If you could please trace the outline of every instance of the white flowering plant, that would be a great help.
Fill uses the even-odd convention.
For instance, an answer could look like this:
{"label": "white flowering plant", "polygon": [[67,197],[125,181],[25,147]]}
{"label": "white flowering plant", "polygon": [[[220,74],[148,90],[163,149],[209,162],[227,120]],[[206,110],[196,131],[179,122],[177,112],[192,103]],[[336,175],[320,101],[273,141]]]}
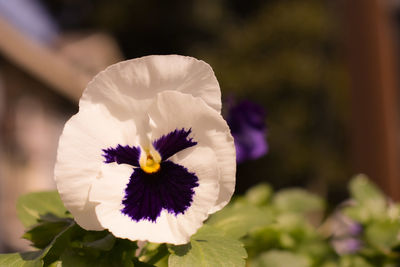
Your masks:
{"label": "white flowering plant", "polygon": [[[241,162],[248,154],[252,158],[266,152],[267,146],[261,143],[265,136],[264,127],[256,120],[245,127],[255,139],[249,145],[258,149],[255,153],[248,153],[244,129],[236,125],[233,133],[241,138],[234,141],[227,123],[221,115],[221,95],[219,85],[210,66],[204,62],[190,57],[170,55],[166,56],[151,56],[125,61],[111,66],[96,76],[86,88],[79,103],[79,112],[68,121],[60,138],[55,173],[57,191],[34,193],[20,197],[17,207],[18,216],[27,230],[23,237],[32,243],[35,251],[0,255],[0,266],[64,266],[246,266],[323,266],[327,267],[362,266],[394,266],[400,259],[400,205],[387,200],[382,193],[363,176],[358,176],[350,182],[351,201],[338,207],[331,215],[327,214],[325,200],[302,189],[284,189],[274,194],[269,184],[262,184],[252,188],[244,196],[237,196],[231,201],[235,186],[236,166],[236,151],[241,151]],[[259,108],[245,103],[254,112]],[[241,119],[248,118],[236,110]]]}

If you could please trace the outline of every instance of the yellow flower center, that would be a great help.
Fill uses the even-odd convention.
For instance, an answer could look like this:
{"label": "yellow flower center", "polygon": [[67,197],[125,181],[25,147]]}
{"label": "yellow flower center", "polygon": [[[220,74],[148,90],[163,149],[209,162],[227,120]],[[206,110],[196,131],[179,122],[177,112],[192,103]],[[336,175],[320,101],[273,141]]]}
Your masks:
{"label": "yellow flower center", "polygon": [[144,153],[141,153],[141,155],[139,161],[140,166],[143,171],[150,174],[159,171],[160,167],[161,157],[159,153],[153,148],[149,149],[144,149]]}

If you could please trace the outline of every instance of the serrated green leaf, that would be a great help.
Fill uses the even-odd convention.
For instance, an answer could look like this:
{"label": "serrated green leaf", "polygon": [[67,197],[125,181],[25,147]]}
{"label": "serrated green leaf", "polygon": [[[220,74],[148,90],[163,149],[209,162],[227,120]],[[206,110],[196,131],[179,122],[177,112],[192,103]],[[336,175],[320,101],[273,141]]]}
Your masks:
{"label": "serrated green leaf", "polygon": [[0,267],[39,267],[43,266],[43,261],[40,259],[41,253],[40,251],[34,252],[17,253],[7,254],[0,254]]}
{"label": "serrated green leaf", "polygon": [[325,207],[325,203],[323,199],[316,195],[310,193],[302,189],[294,188],[292,189],[286,189],[282,190],[275,194],[273,199],[273,203],[277,209],[283,212],[308,213],[313,212],[323,212]]}
{"label": "serrated green leaf", "polygon": [[245,259],[247,255],[242,243],[232,238],[227,237],[219,230],[213,227],[205,225],[192,237],[189,244],[171,247],[171,254],[168,260],[168,265],[171,267],[184,267],[188,266],[195,267],[207,267],[214,266],[225,267],[245,266]]}
{"label": "serrated green leaf", "polygon": [[288,251],[272,250],[262,254],[256,259],[252,262],[251,267],[287,267],[291,266],[302,267],[308,267],[312,266],[311,260],[303,255],[290,252]]}
{"label": "serrated green leaf", "polygon": [[47,192],[36,192],[21,196],[18,200],[17,205],[17,214],[20,220],[25,227],[30,227],[34,225],[39,222],[41,216],[48,214],[53,214],[59,217],[71,217],[67,213],[67,211],[62,202],[57,192],[55,191],[49,191]]}
{"label": "serrated green leaf", "polygon": [[247,191],[245,195],[246,200],[251,204],[258,206],[266,205],[269,201],[272,195],[273,191],[270,185],[263,183],[253,187],[248,190]]}
{"label": "serrated green leaf", "polygon": [[254,206],[248,205],[238,205],[236,206],[228,206],[216,213],[211,216],[207,222],[207,225],[210,225],[218,229],[224,233],[228,236],[236,239],[241,237],[245,235],[250,231],[257,227],[266,225],[272,222],[273,218],[272,211],[265,208],[263,209]]}

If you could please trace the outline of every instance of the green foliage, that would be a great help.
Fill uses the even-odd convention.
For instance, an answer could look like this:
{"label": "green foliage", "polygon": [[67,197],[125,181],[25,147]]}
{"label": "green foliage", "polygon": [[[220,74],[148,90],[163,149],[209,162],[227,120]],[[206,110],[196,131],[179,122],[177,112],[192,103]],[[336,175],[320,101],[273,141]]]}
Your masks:
{"label": "green foliage", "polygon": [[[293,266],[328,267],[395,266],[400,260],[400,211],[399,204],[388,201],[382,192],[363,175],[353,177],[349,185],[351,200],[341,205],[330,215],[326,214],[325,201],[317,196],[301,189],[285,189],[274,194],[266,189],[263,196],[257,196],[256,199],[265,199],[261,201],[254,201],[248,196],[249,192],[262,192],[259,188],[249,190],[244,199],[239,198],[230,206],[243,205],[255,206],[259,209],[268,211],[269,220],[248,231],[242,238],[249,255],[248,266]],[[340,218],[345,218],[345,224]]]}
{"label": "green foliage", "polygon": [[351,181],[349,186],[350,192],[355,202],[352,206],[347,208],[345,213],[357,221],[364,223],[367,223],[375,219],[380,217],[384,217],[386,212],[386,201],[385,197],[381,191],[376,187],[370,183],[365,175],[358,175]]}
{"label": "green foliage", "polygon": [[267,204],[269,202],[273,192],[272,188],[268,184],[262,183],[261,184],[254,186],[247,191],[245,195],[245,197],[248,203],[257,206],[261,206]]}
{"label": "green foliage", "polygon": [[275,250],[271,250],[262,254],[253,262],[252,267],[285,267],[290,266],[303,267],[307,267],[311,265],[310,260],[306,257],[302,255],[293,253],[292,252]]}
{"label": "green foliage", "polygon": [[311,212],[323,212],[325,207],[325,203],[324,203],[323,199],[315,195],[311,194],[306,191],[302,189],[287,189],[279,192],[274,196],[273,201],[274,206],[281,211],[286,212],[300,213],[303,214]]}
{"label": "green foliage", "polygon": [[397,245],[400,245],[399,235],[400,233],[400,220],[392,221],[384,220],[382,221],[374,221],[366,226],[365,232],[365,236],[367,243],[371,245],[372,247],[385,254],[391,254],[391,249]]}
{"label": "green foliage", "polygon": [[67,217],[67,211],[64,206],[57,192],[55,190],[50,192],[40,192],[28,194],[20,197],[17,203],[17,213],[20,220],[25,227],[30,227],[37,223],[41,216],[48,214],[52,214],[56,216],[63,217]]}
{"label": "green foliage", "polygon": [[25,253],[1,254],[0,255],[0,266],[15,267],[39,267],[43,266],[43,262],[41,258],[41,253],[39,252],[27,252]]}
{"label": "green foliage", "polygon": [[168,263],[170,267],[191,266],[196,267],[219,266],[233,267],[234,266],[245,266],[245,259],[247,255],[246,251],[241,243],[237,240],[227,237],[217,229],[206,225],[199,230],[196,234],[192,236],[190,243],[180,246],[174,246],[170,249],[172,253],[169,257]]}
{"label": "green foliage", "polygon": [[207,224],[212,226],[224,233],[227,236],[234,238],[241,238],[249,232],[258,227],[270,223],[273,215],[270,210],[264,209],[247,204],[241,204],[237,205],[231,205],[218,212],[211,217],[207,222]]}
{"label": "green foliage", "polygon": [[[103,267],[163,266],[167,262],[172,266],[187,266],[186,263],[195,260],[201,266],[220,266],[224,263],[228,266],[244,266],[247,255],[242,243],[237,239],[246,233],[247,225],[243,225],[238,228],[233,227],[233,223],[238,222],[238,218],[234,217],[237,213],[228,210],[228,214],[233,215],[232,219],[224,220],[221,214],[214,219],[215,227],[206,225],[193,236],[190,243],[182,246],[172,246],[168,247],[164,244],[159,245],[148,243],[140,252],[139,258],[136,254],[137,246],[136,242],[117,238],[107,231],[86,231],[77,225],[63,206],[57,192],[34,193],[21,197],[18,202],[18,216],[28,229],[23,237],[31,242],[33,247],[37,248],[37,251],[31,252],[8,254],[0,255],[0,266],[40,266],[87,267],[98,266]],[[220,231],[226,226],[227,232]]]}
{"label": "green foliage", "polygon": [[235,197],[228,206],[211,216],[192,238],[188,244],[176,246],[165,244],[146,243],[138,249],[136,242],[117,238],[107,231],[87,231],[78,226],[62,205],[56,192],[35,193],[22,197],[18,203],[18,212],[21,219],[28,228],[23,237],[31,242],[36,251],[0,255],[0,266],[22,267],[41,266],[59,267],[120,266],[124,267],[139,266],[145,267],[154,266],[162,267],[171,266],[233,266],[266,267],[271,266],[320,267],[362,267],[374,266],[395,267],[400,261],[400,204],[388,201],[381,191],[362,175],[357,175],[349,184],[351,199],[341,205],[331,214],[326,214],[325,201],[318,196],[299,188],[281,190],[274,193],[269,185],[263,184],[250,189],[244,196]]}

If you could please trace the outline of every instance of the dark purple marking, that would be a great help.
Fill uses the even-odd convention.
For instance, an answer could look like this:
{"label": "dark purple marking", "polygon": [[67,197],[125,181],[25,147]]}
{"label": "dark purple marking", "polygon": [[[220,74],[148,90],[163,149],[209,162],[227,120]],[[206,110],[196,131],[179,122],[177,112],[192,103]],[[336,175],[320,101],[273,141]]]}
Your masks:
{"label": "dark purple marking", "polygon": [[[133,172],[127,185],[123,202],[124,208],[120,211],[136,221],[145,220],[155,222],[163,209],[174,215],[183,214],[190,206],[193,200],[194,188],[198,186],[198,179],[195,173],[191,173],[184,167],[167,160],[170,157],[180,151],[198,144],[192,138],[188,138],[191,132],[191,128],[187,131],[183,128],[180,130],[177,129],[161,137],[153,142],[154,148],[160,153],[162,160],[159,171],[151,174],[145,172],[140,168],[133,168]],[[141,151],[139,147],[118,145],[114,148],[103,149],[105,161],[105,163],[110,163],[115,162],[119,164],[125,163],[135,167],[140,167],[139,160]]]}
{"label": "dark purple marking", "polygon": [[193,146],[197,144],[197,142],[193,141],[193,138],[187,138],[191,132],[191,128],[187,131],[183,128],[180,130],[176,129],[174,131],[162,136],[158,139],[153,142],[153,145],[160,154],[163,160],[167,159],[178,152],[182,150]]}
{"label": "dark purple marking", "polygon": [[169,161],[163,161],[161,165],[160,171],[155,173],[149,174],[138,168],[135,169],[125,190],[125,196],[122,202],[124,206],[122,213],[127,215],[135,221],[146,220],[155,222],[164,208],[167,212],[175,215],[182,214],[189,208],[193,200],[194,188],[198,186],[198,179],[195,174],[190,172],[184,167]]}
{"label": "dark purple marking", "polygon": [[125,146],[117,145],[117,147],[115,148],[111,148],[103,149],[104,154],[102,155],[105,159],[104,163],[110,163],[115,162],[119,164],[123,164],[123,163],[131,165],[135,167],[139,167],[140,148],[138,147],[131,146],[133,147],[131,147],[127,145]]}

